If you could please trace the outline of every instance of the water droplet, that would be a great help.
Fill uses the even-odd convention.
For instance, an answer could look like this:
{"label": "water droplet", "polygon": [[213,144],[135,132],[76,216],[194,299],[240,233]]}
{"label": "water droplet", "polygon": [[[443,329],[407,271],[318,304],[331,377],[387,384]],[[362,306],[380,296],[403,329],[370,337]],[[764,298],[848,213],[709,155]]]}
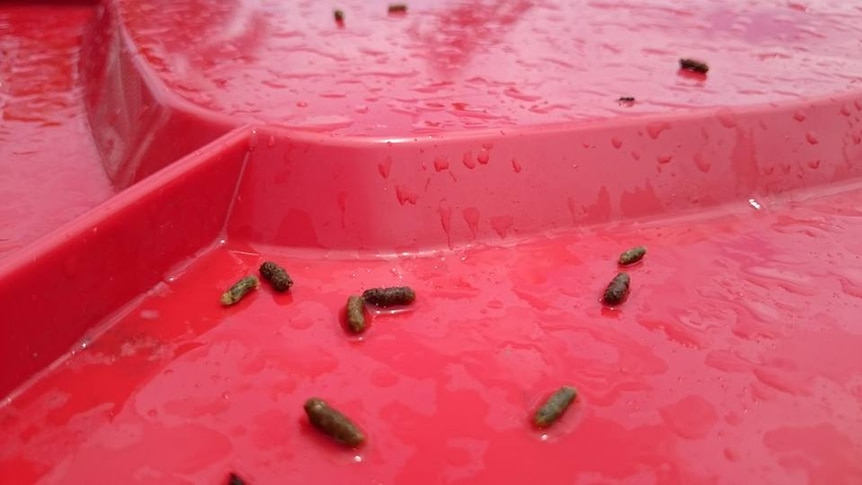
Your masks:
{"label": "water droplet", "polygon": [[391,157],[387,157],[386,161],[382,162],[378,165],[378,169],[380,174],[384,179],[388,178],[391,170],[392,162],[393,164]]}
{"label": "water droplet", "polygon": [[755,209],[756,210],[761,210],[762,208],[761,204],[756,201],[755,199],[751,198],[748,200],[749,205]]}
{"label": "water droplet", "polygon": [[416,205],[418,197],[418,194],[417,194],[406,187],[401,185],[397,185],[395,189],[396,195],[397,200],[402,206],[408,203],[412,205]]}
{"label": "water droplet", "polygon": [[355,455],[353,458],[354,462],[359,463],[361,463],[363,460],[362,456],[358,455]]}
{"label": "water droplet", "polygon": [[478,153],[477,158],[477,162],[480,164],[484,165],[488,164],[490,156],[489,152],[487,148],[484,148]]}
{"label": "water droplet", "polygon": [[733,128],[737,125],[735,117],[732,111],[728,110],[722,110],[717,113],[716,117],[719,122],[723,127],[728,128]]}
{"label": "water droplet", "polygon": [[798,110],[794,112],[793,117],[796,121],[803,122],[806,118],[806,116],[804,112],[800,110]]}
{"label": "water droplet", "polygon": [[501,238],[505,238],[508,232],[511,228],[513,226],[514,220],[512,216],[500,216],[496,217],[490,217],[490,224],[492,228]]}
{"label": "water droplet", "polygon": [[304,101],[300,101],[296,103],[296,106],[300,108],[304,108],[308,106],[308,103]]}
{"label": "water droplet", "polygon": [[672,160],[673,156],[672,154],[665,154],[657,156],[657,162],[660,164],[666,164],[670,162]]}
{"label": "water droplet", "polygon": [[449,168],[449,161],[442,157],[439,157],[434,160],[434,167],[437,172],[440,172]]}
{"label": "water droplet", "polygon": [[478,230],[480,214],[477,208],[466,208],[462,210],[462,215],[474,237],[478,234]]}
{"label": "water droplet", "polygon": [[631,151],[630,153],[631,157],[635,160],[639,160],[641,157],[640,153],[636,151]]}
{"label": "water droplet", "polygon": [[222,395],[222,399],[227,400],[229,400],[231,396],[229,392],[223,392]]}
{"label": "water droplet", "polygon": [[702,397],[695,395],[689,395],[674,403],[665,406],[659,409],[659,414],[667,425],[678,435],[687,439],[696,439],[707,436],[718,420],[718,415],[711,403]]}
{"label": "water droplet", "polygon": [[354,111],[358,113],[363,114],[367,113],[369,111],[369,107],[365,105],[358,105],[354,107]]}
{"label": "water droplet", "polygon": [[821,161],[818,159],[814,160],[812,160],[808,162],[808,165],[811,169],[815,169],[819,168]]}
{"label": "water droplet", "polygon": [[476,161],[473,159],[471,151],[468,151],[463,154],[462,160],[463,164],[469,169],[472,169],[476,167]]}
{"label": "water droplet", "polygon": [[612,137],[611,142],[613,147],[618,149],[621,148],[622,144],[623,144],[622,140],[616,137]]}
{"label": "water droplet", "polygon": [[819,142],[818,138],[811,132],[806,132],[806,140],[809,144],[814,145],[818,144]]}
{"label": "water droplet", "polygon": [[256,129],[252,129],[248,140],[248,151],[254,151],[257,147],[259,142],[258,138],[258,134]]}
{"label": "water droplet", "polygon": [[703,157],[703,155],[698,153],[694,155],[694,162],[698,169],[705,173],[709,171],[712,165]]}
{"label": "water droplet", "polygon": [[802,395],[806,393],[807,389],[806,382],[802,374],[789,369],[784,369],[771,366],[761,366],[753,369],[753,374],[762,383],[777,390],[793,395]]}
{"label": "water droplet", "polygon": [[520,173],[522,169],[522,167],[519,162],[516,158],[512,158],[512,163],[513,171],[516,173]]}
{"label": "water droplet", "polygon": [[451,233],[451,208],[442,206],[438,208],[440,216],[441,225],[448,238]]}
{"label": "water droplet", "polygon": [[647,124],[646,128],[648,133],[651,138],[656,139],[659,137],[662,132],[670,128],[672,126],[666,122],[654,122]]}
{"label": "water droplet", "polygon": [[275,145],[276,140],[274,136],[272,135],[270,135],[267,141],[267,146],[271,148],[272,147]]}
{"label": "water droplet", "polygon": [[312,318],[308,318],[303,316],[303,317],[296,318],[290,319],[289,323],[290,327],[300,330],[303,330],[309,328],[313,325],[314,321]]}

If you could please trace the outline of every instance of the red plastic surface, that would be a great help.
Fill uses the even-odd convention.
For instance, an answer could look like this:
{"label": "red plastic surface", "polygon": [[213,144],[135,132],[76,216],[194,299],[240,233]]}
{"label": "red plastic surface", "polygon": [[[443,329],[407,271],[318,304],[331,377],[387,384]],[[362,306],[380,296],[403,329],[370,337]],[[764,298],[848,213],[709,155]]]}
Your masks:
{"label": "red plastic surface", "polygon": [[77,66],[80,54],[80,37],[94,9],[90,6],[38,6],[4,3],[0,8],[0,258],[67,222],[111,196],[114,192],[104,173],[86,123],[87,116]]}
{"label": "red plastic surface", "polygon": [[[408,15],[387,15],[386,1],[349,0],[337,3],[346,16],[343,26],[333,21],[332,4],[307,0],[294,2],[189,0],[169,2],[116,1],[117,9],[138,49],[164,84],[186,101],[232,117],[336,134],[408,137],[421,133],[447,136],[464,129],[518,127],[690,111],[694,108],[740,107],[834,95],[857,83],[862,64],[858,54],[862,7],[854,2],[766,0],[706,1],[681,5],[674,0],[561,2],[548,0],[458,1],[419,0],[409,3]],[[674,75],[679,56],[704,56],[712,67],[708,80]],[[616,99],[627,94],[639,99],[633,108],[618,106]]]}
{"label": "red plastic surface", "polygon": [[[85,108],[96,149],[87,144],[91,164],[98,155],[117,195],[38,240],[25,231],[31,217],[6,220],[21,247],[0,259],[0,395],[0,477],[11,483],[221,483],[234,470],[253,483],[853,483],[862,481],[862,327],[861,213],[862,97],[858,56],[862,8],[823,2],[704,4],[686,12],[656,0],[632,5],[508,2],[410,3],[407,15],[386,16],[384,4],[347,4],[344,28],[335,25],[327,4],[278,2],[118,1],[95,7],[0,7],[0,26],[65,14],[65,51],[81,52],[80,77],[66,88],[79,120],[42,128],[77,134]],[[375,314],[363,339],[347,336],[339,324],[346,295],[388,284],[410,284],[420,297],[408,311]],[[302,401],[321,396],[356,418],[370,438],[360,450],[342,450],[313,433],[302,416]],[[276,295],[265,286],[231,309],[218,305],[219,293],[268,258],[284,264],[297,283],[290,294]],[[647,244],[648,257],[632,270],[633,294],[619,309],[604,309],[597,300],[623,248]],[[582,399],[546,434],[530,429],[529,415],[543,396],[563,383],[578,386]],[[30,186],[40,176],[85,193],[93,175],[46,174],[48,154],[40,150],[32,174],[3,179],[4,186]],[[703,55],[713,67],[707,78],[676,73],[677,56]],[[20,197],[46,215],[63,202],[27,191]],[[12,174],[21,156],[10,152],[0,166]],[[639,98],[632,108],[615,104],[623,93]],[[4,123],[14,135],[38,126]]]}

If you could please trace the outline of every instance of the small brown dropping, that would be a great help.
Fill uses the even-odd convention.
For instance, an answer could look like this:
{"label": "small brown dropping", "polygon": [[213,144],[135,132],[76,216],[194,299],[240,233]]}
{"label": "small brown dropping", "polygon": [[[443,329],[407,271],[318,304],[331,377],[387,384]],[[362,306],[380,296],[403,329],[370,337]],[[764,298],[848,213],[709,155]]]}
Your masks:
{"label": "small brown dropping", "polygon": [[393,14],[403,14],[407,12],[407,5],[405,4],[390,4],[388,7],[388,13]]}
{"label": "small brown dropping", "polygon": [[344,21],[344,13],[341,9],[338,9],[334,10],[334,18],[336,22],[341,23]]}
{"label": "small brown dropping", "polygon": [[363,299],[368,303],[380,307],[386,307],[398,305],[409,305],[416,299],[415,291],[409,287],[388,287],[386,288],[373,288],[366,290],[363,294]]}
{"label": "small brown dropping", "polygon": [[539,428],[547,428],[559,419],[577,397],[577,390],[573,387],[567,386],[563,386],[547,399],[540,408],[536,411],[533,421],[535,426]]}
{"label": "small brown dropping", "polygon": [[604,304],[612,306],[622,303],[626,298],[629,292],[630,281],[630,277],[625,271],[617,274],[614,278],[608,285],[603,294],[602,301]]}
{"label": "small brown dropping", "polygon": [[272,261],[267,261],[262,263],[259,269],[261,276],[270,283],[275,290],[279,292],[285,292],[293,286],[293,282],[286,270]]}
{"label": "small brown dropping", "polygon": [[314,427],[340,443],[348,446],[355,447],[363,443],[366,438],[360,429],[347,417],[343,414],[330,406],[324,400],[317,398],[309,398],[304,405],[304,409],[308,417],[309,421]]}
{"label": "small brown dropping", "polygon": [[621,254],[618,260],[618,264],[624,266],[633,264],[638,262],[645,256],[646,252],[646,248],[642,246],[638,246],[627,250]]}
{"label": "small brown dropping", "polygon": [[701,61],[693,59],[688,58],[684,58],[679,60],[680,68],[684,70],[701,74],[706,74],[709,70],[709,66],[705,63]]}
{"label": "small brown dropping", "polygon": [[252,275],[243,278],[237,282],[224,293],[222,295],[220,300],[223,305],[228,306],[238,303],[246,294],[259,287],[259,279]]}
{"label": "small brown dropping", "polygon": [[364,300],[359,295],[351,295],[347,301],[346,309],[347,325],[349,330],[354,333],[361,333],[365,331],[366,327],[366,321],[364,309]]}
{"label": "small brown dropping", "polygon": [[246,483],[240,476],[235,473],[231,473],[229,477],[228,485],[246,485]]}

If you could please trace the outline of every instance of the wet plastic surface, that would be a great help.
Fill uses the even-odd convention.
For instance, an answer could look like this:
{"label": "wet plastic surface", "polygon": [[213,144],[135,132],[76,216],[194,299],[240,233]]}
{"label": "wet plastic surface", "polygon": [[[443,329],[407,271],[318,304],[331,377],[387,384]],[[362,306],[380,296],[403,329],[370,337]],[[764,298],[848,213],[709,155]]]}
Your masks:
{"label": "wet plastic surface", "polygon": [[[96,148],[74,160],[102,161],[103,203],[34,241],[62,217],[27,233],[31,218],[7,219],[18,244],[0,260],[0,395],[0,477],[15,483],[222,483],[233,470],[255,483],[500,483],[855,483],[862,480],[862,331],[861,188],[862,97],[857,56],[861,11],[856,5],[736,2],[734,9],[707,4],[685,13],[657,0],[618,8],[594,2],[554,9],[543,3],[410,3],[407,15],[388,17],[384,5],[347,5],[344,29],[334,23],[328,5],[300,4],[293,16],[278,2],[116,2],[103,7],[70,7],[64,49],[81,53],[81,88],[68,87],[77,118],[44,128],[77,134],[85,108]],[[341,323],[346,296],[375,285],[413,285],[419,298],[409,309],[375,313],[362,339],[347,335]],[[366,447],[345,451],[315,434],[305,420],[302,403],[320,396],[354,418],[368,435]],[[283,264],[296,282],[289,294],[275,294],[265,285],[232,308],[219,306],[220,293],[267,258]],[[598,300],[621,251],[641,243],[650,249],[643,262],[631,268],[632,294],[618,309],[603,308]],[[531,413],[547,394],[565,383],[579,388],[582,399],[545,434],[529,427]],[[712,69],[706,79],[680,75],[675,65],[679,50],[707,57]],[[53,175],[77,197],[92,196],[93,174]],[[2,7],[1,19],[50,19],[47,7]],[[63,202],[27,192],[21,198],[46,215]],[[41,149],[42,168],[19,176],[21,187],[45,175],[48,157]],[[11,151],[0,163],[10,174],[23,155]],[[632,108],[615,104],[622,93],[639,98]],[[10,134],[35,129],[3,120]],[[97,18],[80,41],[87,10]],[[632,48],[631,31],[643,36]]]}
{"label": "wet plastic surface", "polygon": [[[189,0],[165,3],[124,0],[116,3],[133,39],[162,81],[181,97],[197,105],[237,118],[339,134],[408,137],[421,133],[451,135],[454,130],[521,126],[683,112],[696,108],[727,108],[834,95],[856,82],[862,66],[858,52],[860,6],[852,2],[702,1],[683,6],[672,0],[640,2],[590,1],[571,3],[552,1],[451,1],[421,0],[410,3],[407,15],[387,15],[386,2],[347,1],[338,3],[347,16],[342,26],[334,21],[330,4],[312,1],[231,1]],[[707,56],[712,67],[708,83],[699,78],[671,75],[680,56]],[[620,96],[634,96],[638,100],[634,107],[620,107],[616,101]]]}
{"label": "wet plastic surface", "polygon": [[80,54],[80,38],[87,22],[92,16],[93,7],[84,5],[28,5],[4,3],[0,10],[0,134],[0,258],[67,222],[108,198],[114,193],[102,167],[86,121],[87,117],[77,66]]}

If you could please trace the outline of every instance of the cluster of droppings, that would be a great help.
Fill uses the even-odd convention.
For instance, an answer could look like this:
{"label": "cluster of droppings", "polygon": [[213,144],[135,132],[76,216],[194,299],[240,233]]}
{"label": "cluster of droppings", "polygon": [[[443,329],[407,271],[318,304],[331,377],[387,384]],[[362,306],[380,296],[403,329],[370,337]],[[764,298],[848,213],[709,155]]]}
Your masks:
{"label": "cluster of droppings", "polygon": [[[116,362],[86,360],[84,353],[55,369],[23,397],[37,403],[46,391],[98,378],[98,385],[72,392],[71,397],[34,410],[13,401],[20,424],[11,426],[4,445],[28,436],[26,448],[48,453],[62,430],[33,427],[45,419],[83,421],[69,436],[72,447],[85,438],[94,445],[114,443],[129,426],[142,432],[122,438],[135,449],[161,445],[178,431],[171,420],[193,421],[192,428],[179,424],[195,456],[213,456],[202,468],[233,470],[250,483],[301,477],[318,469],[330,482],[372,473],[387,480],[448,477],[452,467],[430,472],[420,463],[432,453],[449,458],[453,448],[474,450],[454,455],[468,480],[500,479],[510,469],[488,459],[516,450],[531,463],[517,470],[532,474],[537,465],[552,468],[575,450],[585,459],[584,473],[611,448],[620,450],[612,461],[654,468],[670,462],[688,473],[701,468],[687,465],[698,453],[679,444],[715,447],[721,460],[706,462],[708,474],[737,479],[719,466],[729,458],[770,466],[798,452],[781,447],[811,439],[839,448],[849,435],[842,426],[852,425],[852,413],[835,413],[824,426],[823,396],[856,397],[852,378],[859,339],[850,332],[859,303],[860,262],[835,234],[854,236],[859,194],[774,208],[754,219],[731,212],[705,223],[700,218],[683,224],[630,225],[531,241],[517,248],[488,248],[387,261],[371,259],[348,265],[324,258],[290,266],[301,278],[302,306],[278,294],[241,303],[241,311],[220,309],[200,287],[212,288],[210,272],[236,267],[236,251],[248,250],[235,242],[205,255],[176,282],[170,306],[155,294],[139,307],[161,311],[161,325],[141,321],[138,310],[125,317],[87,348],[89,354],[115,354],[119,343],[137,328],[164,334],[153,343],[171,350],[156,362],[141,358],[140,352],[118,357]],[[360,343],[335,330],[336,309],[359,280],[408,276],[423,281],[423,296],[413,311],[379,323],[373,337]],[[320,394],[367,438],[361,452],[328,445],[329,436],[338,444],[342,431],[321,435],[300,409],[308,397]],[[631,297],[619,310],[605,310],[594,300],[621,260],[633,277]],[[575,383],[580,393],[550,427],[525,433],[550,394]],[[637,247],[611,258],[608,242],[625,240],[651,245],[651,254],[636,262]],[[83,478],[88,461],[77,458],[62,469],[70,479]],[[776,469],[757,473],[765,481],[781,481],[799,470]],[[265,463],[286,446],[298,450],[273,470]],[[456,437],[429,432],[451,428],[453,421],[463,433]],[[131,458],[117,466],[122,477],[134,472]],[[441,439],[416,442],[417,428]],[[815,475],[848,469],[846,459]],[[99,393],[94,401],[74,397],[86,389]],[[653,461],[640,462],[644,448],[654,450]],[[822,251],[809,255],[811,240],[822,242]],[[548,407],[542,415],[553,417],[563,406]],[[111,405],[111,417],[93,402]],[[830,348],[832,358],[823,361],[821,348]],[[294,328],[293,319],[312,322]]]}

